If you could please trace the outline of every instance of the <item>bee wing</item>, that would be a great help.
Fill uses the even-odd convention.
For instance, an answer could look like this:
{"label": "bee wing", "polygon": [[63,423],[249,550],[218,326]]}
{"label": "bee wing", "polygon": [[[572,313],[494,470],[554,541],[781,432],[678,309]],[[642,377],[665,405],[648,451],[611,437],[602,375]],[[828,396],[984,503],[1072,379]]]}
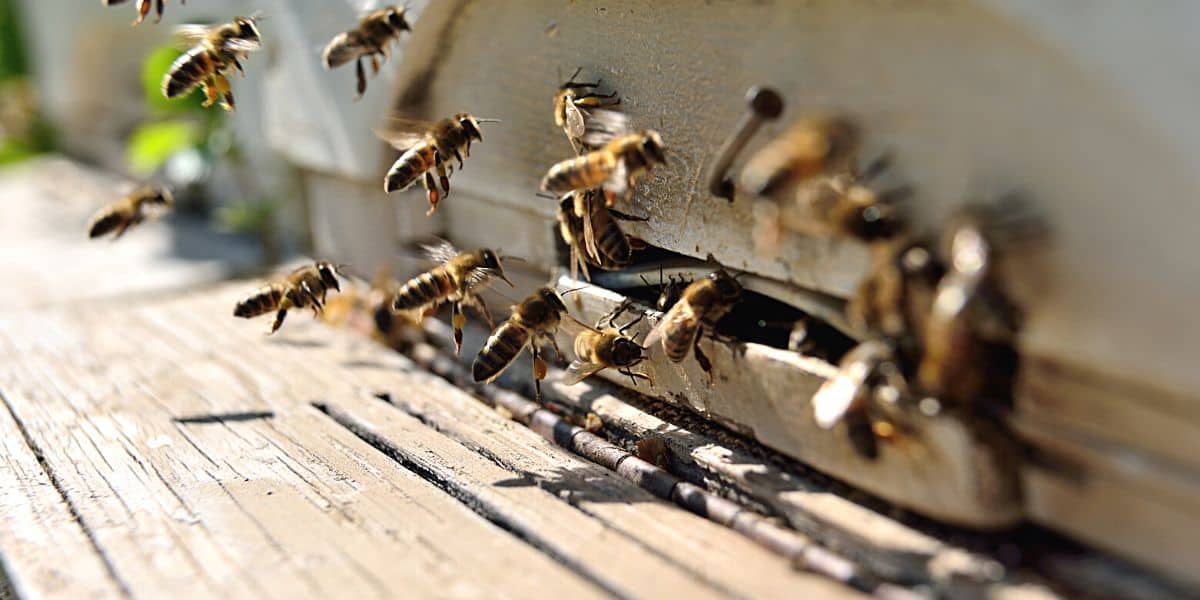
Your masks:
{"label": "bee wing", "polygon": [[862,398],[868,384],[868,380],[879,365],[890,353],[889,347],[879,342],[869,341],[857,346],[844,357],[835,376],[823,383],[813,398],[814,419],[819,428],[832,429]]}
{"label": "bee wing", "polygon": [[585,120],[583,111],[572,103],[568,102],[565,106],[565,113],[566,121],[564,126],[569,137],[573,139],[578,139],[584,136],[586,132]]}
{"label": "bee wing", "polygon": [[631,131],[631,124],[628,116],[618,111],[597,108],[589,111],[585,123],[585,131],[581,138],[582,142],[587,146],[594,148],[601,147],[613,138],[617,136]]}
{"label": "bee wing", "polygon": [[422,245],[423,252],[432,260],[438,263],[446,263],[461,253],[453,244],[445,240],[441,240],[438,244]]}
{"label": "bee wing", "polygon": [[598,363],[584,362],[577,360],[570,363],[562,378],[563,385],[573,385],[580,382],[603,369],[604,365]]}
{"label": "bee wing", "polygon": [[607,194],[617,197],[624,197],[629,191],[628,170],[624,160],[618,160],[612,172],[604,182],[601,187]]}
{"label": "bee wing", "polygon": [[359,14],[364,14],[376,10],[380,4],[379,0],[347,0],[347,4]]}
{"label": "bee wing", "polygon": [[700,327],[700,320],[689,302],[681,300],[671,307],[668,311],[645,338],[642,345],[647,348],[651,347],[665,337],[667,331],[674,328],[680,328],[684,330],[691,329],[691,335],[694,336],[698,334]]}
{"label": "bee wing", "polygon": [[425,137],[424,133],[413,131],[402,131],[382,129],[372,129],[373,133],[379,138],[398,150],[405,151],[411,148],[421,141]]}
{"label": "bee wing", "polygon": [[234,52],[244,53],[258,50],[261,46],[260,41],[237,38],[232,38],[224,41],[223,47],[228,50]]}
{"label": "bee wing", "polygon": [[356,35],[356,31],[347,31],[337,35],[326,45],[322,53],[322,61],[326,69],[332,69],[343,65],[362,56],[367,49],[361,42],[360,36]]}
{"label": "bee wing", "polygon": [[190,46],[194,45],[204,40],[213,28],[209,26],[196,24],[187,24],[176,27],[174,33],[176,39],[180,44]]}
{"label": "bee wing", "polygon": [[585,331],[598,331],[597,329],[577,319],[569,314],[564,314],[563,318],[560,322],[560,327],[570,335],[575,336]]}

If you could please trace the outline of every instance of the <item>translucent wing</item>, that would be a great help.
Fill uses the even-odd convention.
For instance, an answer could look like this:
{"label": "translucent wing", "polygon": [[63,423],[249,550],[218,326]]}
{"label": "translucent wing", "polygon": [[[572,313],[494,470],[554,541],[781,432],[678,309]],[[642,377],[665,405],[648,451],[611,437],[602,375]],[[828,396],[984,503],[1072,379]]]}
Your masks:
{"label": "translucent wing", "polygon": [[668,330],[680,328],[691,331],[692,338],[699,333],[700,325],[700,320],[689,302],[680,301],[673,305],[645,338],[643,345],[648,348],[663,339]]}
{"label": "translucent wing", "polygon": [[585,331],[597,331],[595,328],[583,322],[568,314],[565,314],[560,322],[560,327],[567,333],[571,335],[576,336]]}
{"label": "translucent wing", "polygon": [[813,398],[814,418],[818,426],[823,429],[831,429],[862,401],[868,391],[869,380],[881,362],[890,355],[890,350],[885,344],[875,341],[869,341],[859,345],[844,357],[835,376],[823,384]]}
{"label": "translucent wing", "polygon": [[466,284],[469,289],[473,289],[481,285],[499,274],[497,270],[489,268],[477,268],[466,274]]}
{"label": "translucent wing", "polygon": [[585,122],[583,111],[572,103],[566,103],[565,110],[566,121],[564,126],[568,136],[573,139],[579,139],[586,133]]}
{"label": "translucent wing", "polygon": [[601,186],[608,197],[625,198],[630,191],[628,176],[628,170],[623,160],[618,160],[616,165],[612,172]]}
{"label": "translucent wing", "polygon": [[205,25],[192,24],[176,26],[174,34],[179,43],[188,46],[194,45],[204,40],[213,28]]}
{"label": "translucent wing", "polygon": [[566,385],[573,385],[580,382],[603,369],[604,365],[597,363],[583,362],[576,360],[570,363],[562,378],[562,383]]}
{"label": "translucent wing", "polygon": [[433,128],[434,124],[425,120],[403,117],[388,117],[386,125],[382,128],[372,129],[375,135],[395,148],[402,151],[406,150],[417,144],[427,136],[429,131]]}
{"label": "translucent wing", "polygon": [[346,0],[348,5],[359,14],[365,14],[379,8],[380,0]]}
{"label": "translucent wing", "polygon": [[461,253],[451,242],[442,239],[438,244],[423,245],[422,248],[426,255],[432,260],[439,263],[446,263]]}
{"label": "translucent wing", "polygon": [[365,53],[366,47],[362,44],[359,36],[353,31],[348,31],[337,35],[326,45],[322,53],[322,60],[326,69],[332,69],[338,67],[358,58]]}
{"label": "translucent wing", "polygon": [[223,46],[226,49],[233,52],[245,53],[255,51],[261,48],[260,41],[240,38],[232,38],[224,41]]}
{"label": "translucent wing", "polygon": [[597,108],[588,111],[585,127],[585,131],[581,139],[586,146],[593,148],[599,148],[616,136],[627,133],[631,130],[631,124],[628,116],[622,112]]}

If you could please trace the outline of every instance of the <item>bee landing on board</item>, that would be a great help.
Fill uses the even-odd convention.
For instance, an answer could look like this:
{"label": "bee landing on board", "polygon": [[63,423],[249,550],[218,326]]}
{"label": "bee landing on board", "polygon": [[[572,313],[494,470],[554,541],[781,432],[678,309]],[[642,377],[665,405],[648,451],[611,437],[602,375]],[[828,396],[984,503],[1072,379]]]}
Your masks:
{"label": "bee landing on board", "polygon": [[577,279],[580,271],[590,282],[589,265],[608,270],[620,269],[630,264],[633,251],[644,247],[644,242],[626,235],[617,224],[616,220],[647,220],[621,213],[604,206],[595,190],[570,192],[560,199],[556,214],[562,239],[569,249],[572,279]]}
{"label": "bee landing on board", "polygon": [[628,304],[621,304],[612,313],[601,318],[593,328],[578,321],[568,315],[564,325],[569,332],[574,330],[574,351],[577,359],[570,363],[563,379],[564,385],[573,385],[606,368],[616,369],[620,374],[628,376],[635,387],[639,378],[648,381],[653,385],[653,380],[646,374],[632,371],[632,368],[646,359],[645,348],[637,343],[632,337],[626,335],[626,331],[643,319],[642,315],[620,327],[616,327],[614,321],[627,308]]}
{"label": "bee landing on board", "polygon": [[404,312],[392,312],[391,307],[392,301],[401,284],[391,276],[390,268],[384,267],[379,269],[368,285],[355,277],[351,286],[326,303],[321,315],[321,321],[335,327],[344,327],[369,335],[375,341],[394,350],[404,350],[422,337],[417,315]]}
{"label": "bee landing on board", "polygon": [[901,421],[900,403],[908,399],[908,387],[888,343],[880,340],[869,340],[858,345],[843,357],[836,375],[824,383],[813,397],[814,420],[820,429],[831,430],[841,423],[845,423],[847,436],[857,453],[871,460],[878,456],[878,438],[889,439],[895,436]]}
{"label": "bee landing on board", "polygon": [[846,310],[848,321],[858,331],[893,340],[896,358],[906,376],[913,376],[923,350],[923,340],[927,319],[931,309],[938,282],[943,276],[944,268],[931,251],[928,244],[908,238],[899,239],[871,244],[872,266],[847,304]]}
{"label": "bee landing on board", "polygon": [[678,301],[673,304],[644,341],[647,348],[660,340],[664,352],[671,361],[678,363],[684,360],[693,349],[697,361],[708,377],[710,386],[713,379],[712,364],[699,348],[701,333],[712,330],[717,322],[741,299],[743,287],[723,269],[718,269],[704,278],[693,282],[684,289]]}
{"label": "bee landing on board", "polygon": [[143,186],[97,211],[92,218],[88,227],[88,236],[93,239],[114,232],[113,240],[120,238],[128,228],[138,225],[148,217],[150,207],[159,207],[167,210],[173,206],[173,199],[169,189],[159,186]]}
{"label": "bee landing on board", "polygon": [[[135,26],[141,24],[151,9],[151,0],[136,0],[136,10],[138,15],[133,23]],[[164,0],[153,0],[155,5],[156,13],[155,23],[160,23],[164,9]],[[125,3],[129,0],[104,0],[105,7]],[[181,0],[181,4],[185,4],[185,0]]]}
{"label": "bee landing on board", "polygon": [[606,140],[598,149],[553,165],[541,182],[541,190],[559,194],[599,188],[603,192],[607,206],[611,207],[618,198],[627,199],[632,193],[638,179],[644,175],[650,175],[655,164],[666,164],[665,149],[661,136],[653,129],[626,133],[627,125],[623,123],[624,115],[611,111],[606,111],[623,124],[606,127],[605,131],[585,134],[584,144],[599,143]]}
{"label": "bee landing on board", "polygon": [[1022,310],[1008,298],[998,267],[1001,255],[1019,245],[1044,241],[1047,233],[1044,223],[1030,208],[1017,198],[1011,198],[991,206],[973,206],[963,209],[952,219],[943,242],[947,256],[947,271],[938,284],[924,328],[924,354],[921,358],[917,380],[923,391],[959,406],[977,406],[980,401],[999,399],[1011,403],[1011,387],[1017,364],[1014,342],[1023,320]]}
{"label": "bee landing on board", "polygon": [[337,272],[341,269],[328,262],[323,261],[297,268],[285,276],[262,287],[236,304],[233,316],[244,318],[252,318],[275,310],[276,315],[268,334],[272,334],[279,329],[286,317],[288,309],[310,307],[316,317],[322,313],[328,289],[340,291]]}
{"label": "bee landing on board", "polygon": [[620,100],[615,92],[607,95],[598,94],[594,90],[601,85],[600,79],[594,83],[575,82],[575,79],[583,68],[578,68],[568,81],[561,85],[554,98],[555,124],[563,130],[577,156],[583,147],[591,151],[597,149],[583,145],[583,139],[588,129],[587,124],[591,116],[591,110],[620,104]]}
{"label": "bee landing on board", "polygon": [[420,179],[425,187],[430,208],[427,214],[432,214],[436,209],[442,197],[450,191],[449,176],[452,171],[451,158],[456,159],[461,171],[464,157],[468,156],[472,141],[482,141],[481,123],[500,121],[493,119],[481,119],[464,112],[434,123],[398,118],[393,118],[393,124],[386,130],[377,130],[376,135],[402,152],[385,176],[384,187],[385,193],[406,190]]}
{"label": "bee landing on board", "polygon": [[178,35],[185,42],[194,44],[187,52],[174,61],[162,81],[162,92],[166,98],[176,98],[185,95],[197,86],[202,87],[206,97],[204,107],[212,106],[219,97],[224,110],[234,111],[235,105],[230,83],[224,73],[231,67],[236,68],[244,77],[245,72],[241,63],[250,53],[261,48],[261,38],[254,17],[237,17],[233,22],[210,28],[199,25],[186,25],[178,28]]}
{"label": "bee landing on board", "polygon": [[525,347],[529,347],[533,361],[535,400],[540,400],[540,380],[544,379],[547,371],[547,365],[540,355],[540,346],[548,342],[558,356],[562,357],[554,337],[563,316],[567,315],[567,307],[556,291],[548,287],[542,287],[513,307],[511,316],[493,332],[477,355],[472,367],[473,378],[477,382],[492,381],[502,373],[518,356]]}
{"label": "bee landing on board", "polygon": [[376,10],[364,16],[355,28],[337,35],[327,44],[321,57],[327,71],[351,62],[356,61],[357,96],[362,97],[368,84],[362,59],[369,58],[373,75],[378,74],[381,61],[386,61],[389,56],[391,43],[398,42],[403,32],[412,31],[405,17],[405,9],[399,5]]}
{"label": "bee landing on board", "polygon": [[466,323],[465,306],[477,309],[492,328],[494,324],[483,300],[478,293],[489,284],[493,277],[499,278],[512,287],[512,283],[504,273],[499,252],[489,249],[460,252],[447,241],[435,246],[429,246],[425,248],[430,257],[442,264],[409,280],[398,289],[391,303],[392,310],[420,313],[428,312],[445,303],[450,303],[452,307],[452,325],[457,352],[461,351],[462,331]]}

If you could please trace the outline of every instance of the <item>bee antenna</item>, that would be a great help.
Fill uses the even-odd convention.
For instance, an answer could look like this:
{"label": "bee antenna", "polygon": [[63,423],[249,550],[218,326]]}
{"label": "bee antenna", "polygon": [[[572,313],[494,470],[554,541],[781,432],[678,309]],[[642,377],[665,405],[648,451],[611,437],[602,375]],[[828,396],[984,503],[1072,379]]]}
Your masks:
{"label": "bee antenna", "polygon": [[538,197],[546,199],[553,199],[557,201],[558,197],[552,194],[544,192],[537,192],[535,195]]}
{"label": "bee antenna", "polygon": [[502,123],[503,121],[499,119],[493,118],[476,118],[476,121],[480,123]]}
{"label": "bee antenna", "polygon": [[566,290],[560,293],[560,295],[565,296],[565,295],[578,292],[588,288],[589,286],[586,285]]}
{"label": "bee antenna", "polygon": [[268,20],[269,16],[261,10],[257,10],[247,17],[250,20],[254,22]]}
{"label": "bee antenna", "polygon": [[573,83],[575,79],[579,74],[582,70],[582,66],[581,66],[576,69],[572,75],[567,81],[568,84]]}

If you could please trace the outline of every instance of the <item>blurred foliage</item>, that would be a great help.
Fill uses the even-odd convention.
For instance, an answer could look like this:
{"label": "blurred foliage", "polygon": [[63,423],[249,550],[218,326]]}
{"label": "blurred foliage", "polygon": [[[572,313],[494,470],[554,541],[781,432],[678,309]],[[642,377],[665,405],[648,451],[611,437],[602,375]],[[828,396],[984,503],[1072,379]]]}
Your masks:
{"label": "blurred foliage", "polygon": [[29,68],[16,0],[0,0],[0,165],[17,162],[53,148],[53,133],[47,122],[40,116],[37,109],[36,92],[29,78]]}
{"label": "blurred foliage", "polygon": [[275,218],[279,208],[278,202],[269,199],[250,202],[240,202],[221,208],[217,214],[218,223],[224,228],[233,232],[244,233],[262,237],[268,234],[273,227]]}
{"label": "blurred foliage", "polygon": [[126,150],[126,158],[132,171],[138,176],[146,177],[158,171],[176,153],[196,147],[199,136],[199,128],[195,122],[188,120],[176,119],[144,123],[138,126],[130,136]]}
{"label": "blurred foliage", "polygon": [[149,119],[134,130],[127,141],[126,160],[132,172],[141,177],[148,177],[159,171],[175,156],[184,152],[193,152],[208,165],[225,156],[223,151],[213,152],[212,138],[219,137],[225,126],[225,114],[220,108],[202,106],[204,95],[195,91],[183,98],[167,99],[162,95],[161,82],[173,63],[183,53],[173,45],[163,45],[151,51],[144,60],[140,76],[142,95]]}
{"label": "blurred foliage", "polygon": [[0,81],[26,76],[29,72],[28,65],[17,6],[16,0],[0,0]]}

